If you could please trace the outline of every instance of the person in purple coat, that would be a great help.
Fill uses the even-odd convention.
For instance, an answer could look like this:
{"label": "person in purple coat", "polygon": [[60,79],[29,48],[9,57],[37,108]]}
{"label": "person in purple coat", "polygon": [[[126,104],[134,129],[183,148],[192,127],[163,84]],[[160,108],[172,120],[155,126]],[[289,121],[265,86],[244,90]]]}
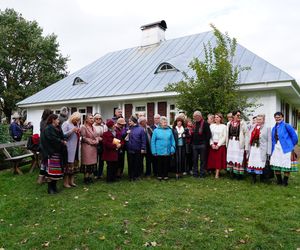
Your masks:
{"label": "person in purple coat", "polygon": [[128,156],[128,172],[130,181],[134,181],[138,178],[140,177],[142,168],[142,156],[146,151],[146,135],[143,128],[142,127],[138,125],[138,121],[136,117],[132,115],[129,119],[129,127],[125,132],[126,135],[125,138],[127,148]]}
{"label": "person in purple coat", "polygon": [[64,169],[64,187],[66,188],[75,187],[77,186],[74,181],[74,174],[75,174],[80,171],[79,170],[79,147],[80,131],[79,122],[80,124],[81,114],[78,112],[74,112],[67,121],[65,121],[62,125],[62,130],[67,142],[68,159],[68,163]]}

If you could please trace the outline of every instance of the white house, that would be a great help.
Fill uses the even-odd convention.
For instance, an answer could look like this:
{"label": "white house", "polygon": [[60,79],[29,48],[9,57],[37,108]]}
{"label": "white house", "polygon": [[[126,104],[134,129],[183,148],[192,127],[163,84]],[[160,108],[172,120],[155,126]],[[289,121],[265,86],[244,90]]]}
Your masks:
{"label": "white house", "polygon": [[[169,83],[177,82],[183,79],[182,71],[193,77],[194,73],[188,66],[192,59],[198,57],[200,61],[204,59],[204,46],[209,40],[213,46],[216,41],[212,31],[169,40],[165,40],[165,31],[167,27],[165,20],[142,26],[142,38],[141,45],[133,48],[125,49],[109,53],[90,64],[50,86],[18,103],[19,108],[27,108],[27,120],[32,122],[36,132],[38,132],[41,115],[45,108],[51,108],[57,112],[63,106],[67,106],[72,112],[76,110],[83,114],[99,112],[105,119],[112,118],[115,108],[121,108],[127,119],[132,113],[142,111],[146,113],[149,123],[153,123],[153,115],[157,113],[165,115],[172,120],[178,112],[175,105],[175,99],[176,93],[163,91],[165,87]],[[286,121],[296,127],[298,110],[300,106],[300,89],[294,78],[242,46],[238,44],[234,64],[251,67],[251,71],[245,71],[240,74],[240,90],[245,94],[256,97],[257,102],[263,105],[254,113],[265,113],[267,125],[273,125],[273,114],[277,111],[282,111],[285,115]]]}

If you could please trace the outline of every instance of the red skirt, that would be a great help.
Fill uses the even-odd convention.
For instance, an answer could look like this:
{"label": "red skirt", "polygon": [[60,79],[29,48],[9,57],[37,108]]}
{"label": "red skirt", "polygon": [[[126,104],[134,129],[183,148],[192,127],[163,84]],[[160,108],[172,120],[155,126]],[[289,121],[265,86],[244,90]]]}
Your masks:
{"label": "red skirt", "polygon": [[[218,148],[220,149],[217,150],[213,149],[210,146],[208,158],[207,169],[226,169],[226,149],[225,145],[222,146]],[[217,144],[216,142],[215,145]]]}

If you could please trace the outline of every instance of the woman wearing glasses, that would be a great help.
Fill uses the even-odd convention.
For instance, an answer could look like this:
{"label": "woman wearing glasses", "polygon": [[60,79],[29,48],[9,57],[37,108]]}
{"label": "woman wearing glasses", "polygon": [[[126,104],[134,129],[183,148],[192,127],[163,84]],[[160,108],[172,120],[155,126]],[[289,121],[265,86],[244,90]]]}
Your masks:
{"label": "woman wearing glasses", "polygon": [[98,166],[94,173],[94,177],[95,179],[99,179],[102,178],[104,165],[104,161],[102,160],[103,148],[103,133],[107,131],[108,130],[106,125],[103,122],[102,117],[99,113],[95,113],[97,114],[94,114],[94,121],[93,128],[95,129],[99,142],[97,146],[97,159]]}

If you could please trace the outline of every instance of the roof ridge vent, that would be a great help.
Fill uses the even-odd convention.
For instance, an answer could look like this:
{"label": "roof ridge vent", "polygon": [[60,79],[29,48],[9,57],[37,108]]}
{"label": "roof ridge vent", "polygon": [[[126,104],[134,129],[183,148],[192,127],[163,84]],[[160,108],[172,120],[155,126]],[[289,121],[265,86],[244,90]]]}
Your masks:
{"label": "roof ridge vent", "polygon": [[167,29],[167,25],[165,21],[163,20],[160,21],[144,25],[139,28],[142,30],[142,38],[141,45],[142,47],[151,45],[159,43],[162,41],[165,41],[165,30]]}

